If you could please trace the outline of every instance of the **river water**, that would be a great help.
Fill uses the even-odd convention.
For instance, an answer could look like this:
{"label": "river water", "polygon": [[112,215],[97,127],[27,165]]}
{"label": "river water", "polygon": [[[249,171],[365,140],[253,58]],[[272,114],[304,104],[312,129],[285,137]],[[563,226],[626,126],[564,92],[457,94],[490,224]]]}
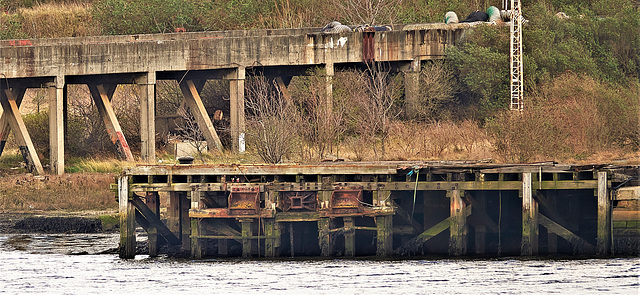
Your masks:
{"label": "river water", "polygon": [[[518,294],[522,293],[599,294],[640,294],[640,258],[565,260],[505,258],[495,259],[437,259],[389,261],[381,260],[349,260],[343,259],[321,260],[205,260],[173,259],[164,257],[152,258],[139,254],[135,260],[121,260],[114,254],[92,254],[117,246],[118,236],[113,234],[96,235],[20,235],[0,236],[0,293],[9,294],[41,293],[54,294],[249,294],[257,293],[298,294],[305,292],[311,294]],[[86,255],[68,255],[86,252]]]}

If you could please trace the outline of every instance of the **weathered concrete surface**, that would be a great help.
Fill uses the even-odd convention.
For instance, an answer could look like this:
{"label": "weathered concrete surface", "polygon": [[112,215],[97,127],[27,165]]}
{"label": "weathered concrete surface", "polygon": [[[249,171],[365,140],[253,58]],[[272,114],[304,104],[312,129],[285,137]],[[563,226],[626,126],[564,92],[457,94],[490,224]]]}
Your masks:
{"label": "weathered concrete surface", "polygon": [[[313,65],[317,64],[362,62],[362,33],[320,34],[317,28],[304,29],[182,33],[166,34],[20,40],[0,41],[1,72],[7,78],[44,77],[173,71],[200,70],[262,66]],[[455,44],[470,26],[463,24],[418,26],[414,30],[399,30],[387,32],[377,32],[374,37],[375,61],[410,61],[416,59],[430,59],[444,56],[446,47]]]}

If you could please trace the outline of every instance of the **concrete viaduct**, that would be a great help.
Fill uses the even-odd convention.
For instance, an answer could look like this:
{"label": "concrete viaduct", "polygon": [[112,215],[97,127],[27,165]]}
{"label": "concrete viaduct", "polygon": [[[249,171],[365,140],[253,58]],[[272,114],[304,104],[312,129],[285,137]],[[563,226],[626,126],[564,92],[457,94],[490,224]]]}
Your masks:
{"label": "concrete viaduct", "polygon": [[337,34],[322,34],[319,28],[182,33],[44,39],[12,40],[0,41],[0,103],[3,111],[0,120],[0,155],[11,130],[14,134],[18,145],[30,170],[37,175],[45,173],[20,114],[19,107],[27,88],[47,88],[50,120],[50,161],[51,173],[64,174],[64,122],[66,115],[66,85],[86,83],[120,158],[134,160],[111,106],[111,99],[118,84],[134,84],[139,91],[140,107],[141,159],[152,164],[155,160],[155,85],[157,80],[179,80],[185,101],[203,132],[210,147],[221,148],[221,143],[199,96],[199,92],[207,79],[225,79],[230,81],[230,124],[233,151],[244,150],[244,82],[248,72],[258,71],[277,80],[285,90],[293,75],[302,75],[310,67],[325,67],[328,95],[332,90],[331,81],[335,68],[351,66],[372,61],[388,63],[394,70],[404,72],[406,93],[405,99],[409,106],[416,98],[421,61],[443,58],[447,47],[460,41],[468,29],[476,24],[419,24],[400,27],[384,32],[353,32]]}

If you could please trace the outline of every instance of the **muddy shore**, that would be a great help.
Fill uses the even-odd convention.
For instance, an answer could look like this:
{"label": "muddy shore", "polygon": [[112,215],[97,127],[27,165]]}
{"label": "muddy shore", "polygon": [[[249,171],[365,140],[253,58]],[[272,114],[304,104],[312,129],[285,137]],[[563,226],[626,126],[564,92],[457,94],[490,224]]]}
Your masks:
{"label": "muddy shore", "polygon": [[115,220],[117,212],[107,211],[103,212],[4,212],[0,212],[0,234],[20,234],[33,233],[56,234],[95,233],[117,233],[118,229]]}

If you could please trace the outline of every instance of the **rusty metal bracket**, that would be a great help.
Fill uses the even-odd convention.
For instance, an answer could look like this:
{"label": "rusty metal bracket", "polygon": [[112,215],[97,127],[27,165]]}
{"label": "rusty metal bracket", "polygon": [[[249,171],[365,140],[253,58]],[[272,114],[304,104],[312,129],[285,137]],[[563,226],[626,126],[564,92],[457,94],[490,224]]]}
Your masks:
{"label": "rusty metal bracket", "polygon": [[281,191],[282,201],[282,205],[281,207],[284,212],[293,211],[316,211],[318,206],[317,196],[317,192],[291,191]]}
{"label": "rusty metal bracket", "polygon": [[257,214],[260,207],[260,187],[256,186],[251,187],[232,187],[229,195],[228,202],[228,208],[231,214],[238,214],[240,215],[245,214],[249,215],[253,214]]}
{"label": "rusty metal bracket", "polygon": [[351,186],[347,187],[337,187],[332,193],[329,206],[330,206],[330,213],[335,214],[360,213],[364,211],[364,208],[362,203],[363,197],[363,191],[362,186]]}

